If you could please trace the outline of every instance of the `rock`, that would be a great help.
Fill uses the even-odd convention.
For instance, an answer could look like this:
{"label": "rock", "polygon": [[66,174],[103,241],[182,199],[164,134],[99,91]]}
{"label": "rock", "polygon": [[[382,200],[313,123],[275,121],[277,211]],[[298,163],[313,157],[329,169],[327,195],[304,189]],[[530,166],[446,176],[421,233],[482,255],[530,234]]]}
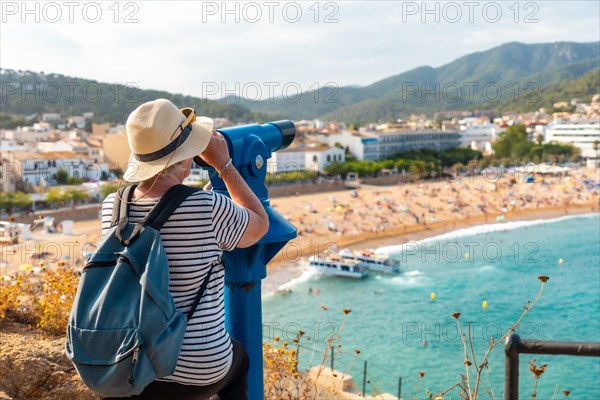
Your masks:
{"label": "rock", "polygon": [[0,383],[0,400],[34,400],[38,399],[49,400],[96,400],[100,398],[84,387],[71,363],[64,354],[65,337],[48,335],[36,330],[32,330],[26,326],[4,321],[2,327],[0,354]]}
{"label": "rock", "polygon": [[2,391],[0,391],[0,400],[14,400],[4,392]]}

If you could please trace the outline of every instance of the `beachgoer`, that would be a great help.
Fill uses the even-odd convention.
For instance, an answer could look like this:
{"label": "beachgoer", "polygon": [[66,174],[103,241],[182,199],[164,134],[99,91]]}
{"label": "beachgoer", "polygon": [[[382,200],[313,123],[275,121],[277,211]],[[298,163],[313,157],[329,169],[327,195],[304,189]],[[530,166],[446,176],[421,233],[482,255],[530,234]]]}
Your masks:
{"label": "beachgoer", "polygon": [[[252,246],[268,231],[268,219],[263,207],[232,164],[225,139],[213,129],[212,119],[201,117],[197,119],[193,109],[180,110],[168,100],[158,99],[141,105],[129,115],[126,126],[127,137],[132,153],[124,179],[139,184],[133,194],[134,199],[130,202],[129,221],[135,223],[143,218],[167,190],[183,181],[190,173],[193,157],[198,155],[220,174],[232,199],[211,191],[210,183],[204,188],[188,196],[167,220],[159,233],[169,262],[170,290],[177,308],[184,313],[188,311],[199,288],[213,265],[208,286],[193,316],[189,321],[175,372],[152,383],[136,399],[177,399],[208,398],[217,393],[221,399],[247,399],[247,373],[249,366],[248,356],[240,343],[230,338],[225,326],[224,297],[224,267],[221,261],[222,250]],[[115,193],[104,199],[102,218],[103,235],[107,232],[110,226]]]}

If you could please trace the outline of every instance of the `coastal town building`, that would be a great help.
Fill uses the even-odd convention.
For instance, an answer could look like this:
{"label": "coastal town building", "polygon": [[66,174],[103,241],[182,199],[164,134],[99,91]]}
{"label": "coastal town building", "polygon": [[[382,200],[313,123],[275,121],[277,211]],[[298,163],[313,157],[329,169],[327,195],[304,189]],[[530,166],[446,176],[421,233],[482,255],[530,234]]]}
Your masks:
{"label": "coastal town building", "polygon": [[34,147],[33,146],[32,144],[24,144],[18,143],[14,140],[2,139],[0,142],[0,151],[30,151],[30,149]]}
{"label": "coastal town building", "polygon": [[600,150],[594,149],[595,143],[600,144],[600,124],[596,123],[578,124],[563,124],[559,123],[548,126],[545,133],[545,141],[549,142],[570,143],[581,149],[581,153],[582,157],[595,159],[598,158]]}
{"label": "coastal town building", "polygon": [[130,150],[126,135],[124,125],[121,129],[114,134],[112,129],[103,137],[102,148],[105,161],[110,164],[112,170],[120,170],[124,171],[126,170],[130,155]]}
{"label": "coastal town building", "polygon": [[14,130],[8,130],[4,132],[4,138],[10,140],[14,140],[20,143],[31,143],[35,142],[46,141],[49,139],[51,132],[51,126],[47,123],[36,123],[31,126],[20,127]]}
{"label": "coastal town building", "polygon": [[366,161],[374,161],[380,159],[379,148],[379,142],[377,137],[370,133],[364,132],[365,133],[345,130],[338,134],[324,135],[318,135],[317,139],[322,143],[328,144],[330,146],[334,146],[339,145],[350,152],[357,160]]}
{"label": "coastal town building", "polygon": [[2,156],[0,159],[0,192],[11,193],[16,192],[16,186],[18,178],[14,173],[14,167],[10,161],[7,157]]}
{"label": "coastal town building", "polygon": [[274,173],[309,170],[324,173],[325,167],[334,162],[345,162],[345,150],[318,143],[310,143],[312,144],[301,145],[272,153],[272,158],[267,161],[268,172]]}
{"label": "coastal town building", "polygon": [[57,113],[44,113],[42,116],[42,121],[45,122],[53,122],[60,121],[61,119],[61,114]]}
{"label": "coastal town building", "polygon": [[375,161],[392,157],[402,152],[427,148],[443,150],[461,145],[461,136],[458,130],[449,131],[428,129],[401,129],[396,125],[390,126],[386,124],[379,126],[374,130],[364,130],[360,132],[344,131],[338,134],[319,135],[318,140],[331,146],[340,145],[354,155],[358,160]]}
{"label": "coastal town building", "polygon": [[392,157],[398,153],[413,150],[418,150],[428,148],[439,150],[445,150],[454,147],[460,146],[460,133],[456,131],[430,130],[392,130],[377,131],[375,134],[379,141],[379,151],[381,159]]}
{"label": "coastal town building", "polygon": [[496,140],[499,129],[495,124],[488,122],[482,122],[478,119],[472,118],[465,118],[459,122],[460,142],[460,146],[483,152],[485,154],[491,154],[492,150],[492,143]]}
{"label": "coastal town building", "polygon": [[[10,178],[21,181],[26,185],[37,186],[46,186],[56,184],[55,174],[60,169],[66,170],[68,177],[94,181],[109,178],[109,169],[107,163],[95,163],[93,159],[87,156],[73,152],[53,152],[37,153],[17,151],[13,152],[2,152],[2,158],[12,165],[11,171],[6,171],[7,175],[10,174]],[[9,178],[6,175],[4,179]]]}

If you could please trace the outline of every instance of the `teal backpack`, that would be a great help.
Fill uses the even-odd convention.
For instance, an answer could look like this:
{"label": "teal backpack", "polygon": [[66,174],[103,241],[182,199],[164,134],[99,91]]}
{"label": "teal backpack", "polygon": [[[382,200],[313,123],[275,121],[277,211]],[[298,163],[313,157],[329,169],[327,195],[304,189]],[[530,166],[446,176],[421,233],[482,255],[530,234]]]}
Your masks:
{"label": "teal backpack", "polygon": [[193,304],[187,315],[178,311],[169,290],[169,274],[168,261],[158,232],[172,213],[186,197],[197,190],[183,185],[171,187],[142,221],[136,224],[128,222],[128,204],[136,186],[129,186],[120,190],[115,198],[111,227],[84,267],[68,323],[66,347],[66,355],[72,362],[85,385],[102,397],[124,397],[140,394],[146,386],[156,379],[170,375],[174,372],[188,322],[196,309],[210,278],[212,266],[200,288]]}

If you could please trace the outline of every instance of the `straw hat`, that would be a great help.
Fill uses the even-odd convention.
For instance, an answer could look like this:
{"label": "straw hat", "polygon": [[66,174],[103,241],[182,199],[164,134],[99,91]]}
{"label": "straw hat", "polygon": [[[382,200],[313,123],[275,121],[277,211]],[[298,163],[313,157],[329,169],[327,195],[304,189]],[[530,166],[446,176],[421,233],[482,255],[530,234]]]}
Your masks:
{"label": "straw hat", "polygon": [[150,178],[156,175],[166,168],[181,161],[191,158],[203,152],[209,143],[213,126],[213,120],[205,117],[196,118],[195,111],[190,108],[179,109],[167,99],[158,99],[153,101],[142,104],[129,115],[126,124],[126,133],[131,152],[127,169],[124,174],[124,180],[131,182],[139,182]]}

